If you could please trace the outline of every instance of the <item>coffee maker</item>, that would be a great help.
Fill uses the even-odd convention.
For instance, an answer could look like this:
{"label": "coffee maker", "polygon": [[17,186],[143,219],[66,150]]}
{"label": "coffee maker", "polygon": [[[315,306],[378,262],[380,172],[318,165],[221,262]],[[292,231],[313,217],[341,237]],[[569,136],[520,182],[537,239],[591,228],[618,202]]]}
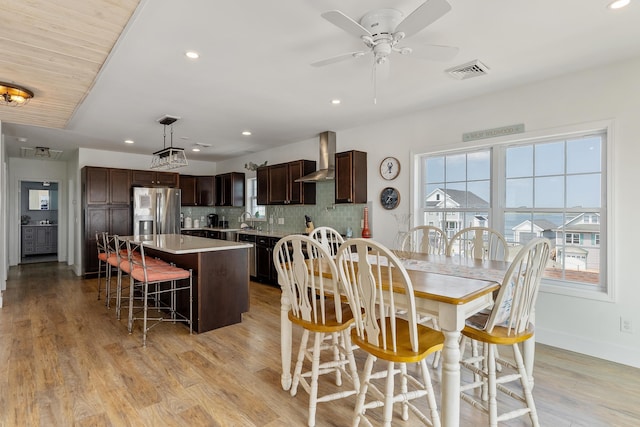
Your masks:
{"label": "coffee maker", "polygon": [[217,214],[212,213],[207,216],[208,220],[207,221],[207,226],[210,227],[218,227],[219,223]]}

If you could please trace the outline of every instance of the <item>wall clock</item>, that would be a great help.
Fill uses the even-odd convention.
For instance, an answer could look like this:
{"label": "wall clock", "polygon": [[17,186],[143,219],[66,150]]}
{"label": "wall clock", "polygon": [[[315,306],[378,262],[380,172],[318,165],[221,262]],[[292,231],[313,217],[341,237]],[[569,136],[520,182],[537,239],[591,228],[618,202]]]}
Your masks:
{"label": "wall clock", "polygon": [[393,157],[387,157],[382,160],[380,167],[380,174],[384,179],[388,180],[392,180],[396,178],[399,174],[400,170],[400,163],[397,158]]}
{"label": "wall clock", "polygon": [[388,210],[395,209],[399,204],[400,200],[400,196],[399,192],[396,188],[390,187],[386,187],[381,191],[380,196],[380,201],[383,207]]}

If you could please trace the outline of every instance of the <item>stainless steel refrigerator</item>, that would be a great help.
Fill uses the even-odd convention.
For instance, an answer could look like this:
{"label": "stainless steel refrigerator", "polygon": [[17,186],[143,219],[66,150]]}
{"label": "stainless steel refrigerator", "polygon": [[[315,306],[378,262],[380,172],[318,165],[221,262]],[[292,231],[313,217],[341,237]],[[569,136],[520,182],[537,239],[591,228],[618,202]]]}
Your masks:
{"label": "stainless steel refrigerator", "polygon": [[133,187],[133,231],[135,235],[172,234],[180,234],[180,224],[181,190],[173,188],[155,188]]}

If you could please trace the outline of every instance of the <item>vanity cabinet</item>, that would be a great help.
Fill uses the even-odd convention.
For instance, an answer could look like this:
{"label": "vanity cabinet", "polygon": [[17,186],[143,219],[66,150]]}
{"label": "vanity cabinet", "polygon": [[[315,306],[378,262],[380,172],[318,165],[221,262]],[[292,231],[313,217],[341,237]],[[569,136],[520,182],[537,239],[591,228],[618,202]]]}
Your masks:
{"label": "vanity cabinet", "polygon": [[353,150],[335,154],[335,203],[367,203],[367,153]]}
{"label": "vanity cabinet", "polygon": [[244,196],[245,198],[245,174],[237,172],[215,175],[215,194],[216,206],[224,206],[241,207],[245,205]]}
{"label": "vanity cabinet", "polygon": [[58,228],[56,225],[36,226],[38,225],[30,226],[22,226],[21,252],[23,256],[49,254],[57,252],[57,238]]}
{"label": "vanity cabinet", "polygon": [[150,171],[138,170],[132,170],[131,186],[150,187],[157,187],[161,186],[164,187],[177,188],[179,185],[179,174],[171,172]]}
{"label": "vanity cabinet", "polygon": [[285,163],[262,167],[257,170],[257,182],[258,204],[274,205],[305,204],[316,204],[316,187],[314,182],[295,182],[295,180],[316,170],[316,162],[309,160],[298,160]]}

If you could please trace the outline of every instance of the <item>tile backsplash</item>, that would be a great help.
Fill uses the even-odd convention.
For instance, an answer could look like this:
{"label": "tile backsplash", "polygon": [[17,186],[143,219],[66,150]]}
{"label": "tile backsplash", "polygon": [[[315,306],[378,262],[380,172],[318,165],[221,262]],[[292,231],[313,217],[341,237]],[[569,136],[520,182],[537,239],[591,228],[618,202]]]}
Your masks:
{"label": "tile backsplash", "polygon": [[[315,226],[328,226],[334,228],[344,235],[350,226],[353,232],[353,237],[360,237],[364,206],[368,204],[334,204],[334,182],[328,182],[316,183],[316,205],[296,205],[266,206],[266,218],[254,222],[255,226],[267,231],[268,225],[268,219],[273,214],[274,222],[274,231],[281,232],[299,233],[305,231],[305,214],[311,218]],[[185,217],[189,216],[193,219],[205,219],[205,225],[208,213],[217,213],[220,220],[228,220],[230,229],[239,227],[238,217],[245,212],[245,208],[223,207],[182,207],[182,212]],[[369,226],[372,227],[372,210],[369,206]],[[282,218],[285,224],[278,224],[278,218]]]}

